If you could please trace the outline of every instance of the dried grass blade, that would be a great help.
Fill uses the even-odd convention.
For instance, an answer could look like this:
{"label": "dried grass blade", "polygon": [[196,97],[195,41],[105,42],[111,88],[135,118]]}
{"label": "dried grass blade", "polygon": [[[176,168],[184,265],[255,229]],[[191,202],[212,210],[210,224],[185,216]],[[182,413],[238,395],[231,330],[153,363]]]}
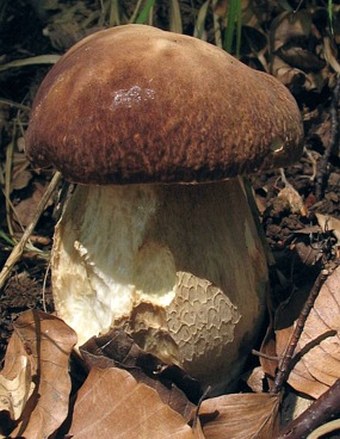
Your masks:
{"label": "dried grass blade", "polygon": [[26,66],[30,65],[43,64],[54,64],[59,60],[61,56],[59,55],[53,54],[49,54],[51,55],[42,55],[21,59],[12,61],[2,65],[0,65],[0,72],[3,71],[13,68],[17,68]]}
{"label": "dried grass blade", "polygon": [[182,20],[181,15],[180,8],[178,0],[171,0],[170,3],[170,31],[180,33],[184,32],[183,31]]}
{"label": "dried grass blade", "polygon": [[201,39],[203,38],[205,30],[205,23],[210,3],[210,0],[206,0],[203,4],[199,10],[196,21],[195,26],[194,33],[194,37]]}

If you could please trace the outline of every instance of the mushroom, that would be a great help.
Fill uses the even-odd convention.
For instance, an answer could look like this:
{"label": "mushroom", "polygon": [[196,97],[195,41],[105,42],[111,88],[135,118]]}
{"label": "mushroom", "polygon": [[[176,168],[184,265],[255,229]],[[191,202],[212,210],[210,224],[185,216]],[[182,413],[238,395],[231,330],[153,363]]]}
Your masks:
{"label": "mushroom", "polygon": [[36,95],[26,136],[27,155],[39,166],[54,165],[68,181],[78,183],[56,227],[52,252],[52,286],[56,311],[78,334],[79,344],[114,327],[124,328],[140,346],[169,363],[176,363],[217,393],[238,375],[263,320],[268,277],[266,257],[239,175],[282,166],[296,160],[301,152],[302,125],[298,107],[287,89],[270,75],[253,70],[215,46],[194,38],[142,25],[125,25],[97,32],[80,41],[65,54],[48,73]]}

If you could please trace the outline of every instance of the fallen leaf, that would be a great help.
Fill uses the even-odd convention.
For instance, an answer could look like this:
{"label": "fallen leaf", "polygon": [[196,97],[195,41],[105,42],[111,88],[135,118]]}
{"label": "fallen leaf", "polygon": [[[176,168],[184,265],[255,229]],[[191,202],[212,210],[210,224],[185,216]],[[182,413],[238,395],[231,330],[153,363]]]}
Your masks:
{"label": "fallen leaf", "polygon": [[275,51],[288,44],[289,42],[308,38],[311,32],[312,20],[311,14],[306,10],[301,10],[296,12],[287,11],[280,14],[273,21],[270,30],[270,41],[272,50]]}
{"label": "fallen leaf", "polygon": [[[231,394],[205,400],[202,403],[199,412],[202,421],[204,434],[207,439],[219,439],[223,438],[242,439],[254,438],[261,439],[267,439],[275,436],[278,430],[278,411],[280,399],[278,395],[271,395],[267,393],[262,393],[256,394]],[[206,418],[215,413],[215,418],[205,423],[203,418]]]}
{"label": "fallen leaf", "polygon": [[332,231],[337,240],[337,242],[340,246],[340,220],[336,218],[331,216],[318,213],[315,214],[319,224],[323,231]]}
{"label": "fallen leaf", "polygon": [[287,45],[280,48],[277,52],[278,56],[283,59],[286,63],[295,68],[301,69],[305,72],[317,72],[325,67],[325,61],[321,59],[316,55],[309,50],[299,47]]}
{"label": "fallen leaf", "polygon": [[[20,201],[15,207],[15,218],[17,218],[22,226],[28,226],[31,222],[33,218],[36,213],[37,207],[46,189],[46,187],[39,183],[35,183],[33,192],[31,196]],[[47,206],[49,206],[52,202],[50,201]]]}
{"label": "fallen leaf", "polygon": [[35,386],[32,380],[30,364],[26,355],[22,355],[18,352],[11,358],[15,358],[15,362],[11,361],[10,365],[8,359],[12,357],[7,353],[12,350],[13,351],[20,350],[20,346],[13,341],[18,339],[13,336],[8,346],[5,366],[0,376],[0,411],[8,411],[9,415],[12,420],[18,420],[22,413],[24,406],[31,395]]}
{"label": "fallen leaf", "polygon": [[163,439],[169,437],[176,439],[196,439],[193,431],[186,423],[183,417],[161,401],[157,391],[142,383],[138,383],[127,371],[113,367],[104,369],[92,368],[87,379],[79,391],[74,409],[72,424],[69,434],[75,439],[97,438],[106,439],[118,438],[123,439]]}
{"label": "fallen leaf", "polygon": [[272,58],[272,63],[271,70],[272,74],[284,84],[292,91],[297,92],[320,92],[326,83],[326,80],[323,76],[321,71],[315,74],[312,71],[308,74],[300,69],[293,67],[286,63],[283,59],[278,56],[274,55]]}
{"label": "fallen leaf", "polygon": [[98,337],[93,337],[80,348],[81,355],[89,369],[93,367],[102,368],[113,367],[117,366],[130,372],[137,382],[141,382],[155,389],[164,403],[168,405],[179,413],[188,421],[192,418],[192,414],[197,407],[189,401],[197,403],[202,395],[202,392],[198,382],[189,376],[178,366],[166,364],[152,354],[148,353],[139,347],[130,336],[121,329],[115,328],[105,335]]}
{"label": "fallen leaf", "polygon": [[28,439],[48,437],[60,426],[67,416],[71,386],[71,382],[68,370],[70,354],[77,340],[75,333],[62,320],[39,311],[30,310],[21,315],[14,324],[14,332],[11,338],[5,359],[5,365],[1,375],[3,384],[7,380],[16,381],[20,385],[16,390],[14,400],[12,395],[12,402],[20,404],[12,411],[13,420],[20,416],[20,421],[11,436],[22,436]]}
{"label": "fallen leaf", "polygon": [[278,198],[284,201],[289,207],[289,209],[292,213],[304,215],[304,216],[307,214],[302,198],[298,192],[290,185],[288,185],[282,189],[278,194]]}
{"label": "fallen leaf", "polygon": [[260,393],[264,391],[264,384],[266,379],[266,375],[261,365],[257,367],[253,368],[251,372],[249,374],[246,381],[249,388],[255,393]]}
{"label": "fallen leaf", "polygon": [[[340,267],[338,267],[328,278],[322,287],[311,311],[306,321],[303,332],[299,341],[295,352],[299,360],[289,375],[288,383],[295,389],[312,397],[317,398],[327,390],[340,376],[340,338],[339,334],[340,328]],[[279,356],[283,355],[290,334],[293,330],[293,326],[288,328],[284,328],[276,331],[276,348]]]}
{"label": "fallen leaf", "polygon": [[[25,188],[28,184],[32,177],[32,172],[28,170],[30,163],[26,156],[24,152],[15,152],[13,153],[12,166],[11,190],[19,190]],[[17,142],[17,146],[19,146],[19,140],[23,138],[19,138]]]}

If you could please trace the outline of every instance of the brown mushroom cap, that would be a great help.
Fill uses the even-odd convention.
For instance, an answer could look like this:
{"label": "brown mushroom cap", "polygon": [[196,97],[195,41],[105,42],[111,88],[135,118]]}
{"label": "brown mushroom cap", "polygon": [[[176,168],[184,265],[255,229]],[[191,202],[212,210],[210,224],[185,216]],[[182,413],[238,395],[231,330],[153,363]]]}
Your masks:
{"label": "brown mushroom cap", "polygon": [[249,68],[219,48],[192,37],[177,34],[142,25],[125,25],[97,32],[79,42],[66,53],[49,72],[37,93],[26,138],[27,155],[40,166],[53,164],[70,181],[89,184],[210,181],[285,165],[297,159],[301,152],[302,127],[300,114],[295,101],[287,89],[272,76]]}

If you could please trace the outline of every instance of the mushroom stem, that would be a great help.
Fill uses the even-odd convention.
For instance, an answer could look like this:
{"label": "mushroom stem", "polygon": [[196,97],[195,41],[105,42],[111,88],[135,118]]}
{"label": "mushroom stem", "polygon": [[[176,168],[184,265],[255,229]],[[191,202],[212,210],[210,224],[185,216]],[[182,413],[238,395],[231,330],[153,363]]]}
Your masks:
{"label": "mushroom stem", "polygon": [[238,179],[232,179],[218,183],[194,184],[107,186],[77,186],[55,231],[52,265],[53,293],[57,312],[78,334],[80,345],[92,336],[108,331],[113,326],[123,326],[141,346],[166,361],[177,363],[205,384],[216,388],[229,383],[238,373],[256,335],[263,316],[267,281],[266,259],[247,200]]}

